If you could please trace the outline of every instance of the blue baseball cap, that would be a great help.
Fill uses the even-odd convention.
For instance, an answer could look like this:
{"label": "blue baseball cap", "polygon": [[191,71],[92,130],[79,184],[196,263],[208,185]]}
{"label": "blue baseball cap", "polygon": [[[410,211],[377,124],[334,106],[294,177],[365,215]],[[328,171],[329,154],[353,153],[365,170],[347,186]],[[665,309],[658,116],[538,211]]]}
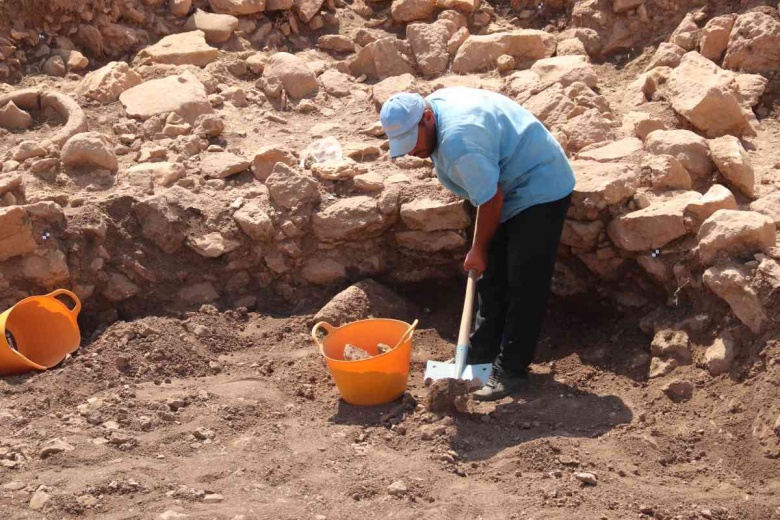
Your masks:
{"label": "blue baseball cap", "polygon": [[415,147],[418,139],[418,126],[423,116],[426,105],[424,98],[420,94],[406,93],[400,93],[394,95],[383,104],[380,114],[380,119],[384,130],[389,139],[391,159],[410,153]]}

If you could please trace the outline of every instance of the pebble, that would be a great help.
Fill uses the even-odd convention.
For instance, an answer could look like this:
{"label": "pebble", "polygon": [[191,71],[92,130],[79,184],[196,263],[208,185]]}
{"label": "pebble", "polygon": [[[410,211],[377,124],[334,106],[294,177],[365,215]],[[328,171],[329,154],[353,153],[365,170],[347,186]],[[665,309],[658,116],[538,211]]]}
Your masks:
{"label": "pebble", "polygon": [[407,487],[401,480],[394,482],[388,486],[388,495],[399,497],[405,495],[408,491]]}
{"label": "pebble", "polygon": [[11,491],[18,491],[23,489],[27,486],[24,482],[18,481],[12,481],[2,485],[2,489],[4,490]]}
{"label": "pebble", "polygon": [[597,485],[597,479],[595,474],[582,472],[580,473],[575,473],[574,475],[576,479],[585,484],[590,485]]}
{"label": "pebble", "polygon": [[224,501],[224,497],[220,494],[207,494],[203,499],[204,504],[205,503],[220,503]]}
{"label": "pebble", "polygon": [[209,439],[213,439],[216,437],[216,433],[212,430],[203,427],[199,427],[193,432],[193,436],[197,439],[202,441]]}
{"label": "pebble", "polygon": [[187,518],[188,515],[172,510],[168,510],[159,515],[158,518],[160,520],[173,520]]}
{"label": "pebble", "polygon": [[74,447],[69,444],[61,439],[53,439],[42,448],[39,454],[40,458],[46,458],[52,455],[63,452],[69,451],[73,451]]}

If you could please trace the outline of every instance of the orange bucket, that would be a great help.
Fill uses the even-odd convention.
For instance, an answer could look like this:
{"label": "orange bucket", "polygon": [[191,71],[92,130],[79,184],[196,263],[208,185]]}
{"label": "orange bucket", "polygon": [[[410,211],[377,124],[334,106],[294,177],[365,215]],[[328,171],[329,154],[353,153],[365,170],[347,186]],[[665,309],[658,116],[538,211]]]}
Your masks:
{"label": "orange bucket", "polygon": [[[59,364],[66,356],[79,348],[81,338],[77,317],[81,309],[81,303],[77,296],[69,291],[60,289],[44,296],[35,296],[24,299],[0,315],[0,375],[13,375],[27,372],[33,369],[45,370]],[[66,295],[75,302],[72,310],[63,303],[55,297]]]}
{"label": "orange bucket", "polygon": [[[367,319],[336,327],[324,322],[317,323],[312,330],[312,336],[324,358],[339,391],[346,402],[355,405],[378,405],[390,402],[400,397],[407,389],[412,349],[412,336],[418,322],[411,324],[401,321],[389,319]],[[344,359],[344,351],[347,343],[366,351],[374,357],[368,359],[349,361]],[[387,352],[377,356],[377,346],[380,342],[395,348]],[[317,333],[322,328],[327,334],[321,341]]]}

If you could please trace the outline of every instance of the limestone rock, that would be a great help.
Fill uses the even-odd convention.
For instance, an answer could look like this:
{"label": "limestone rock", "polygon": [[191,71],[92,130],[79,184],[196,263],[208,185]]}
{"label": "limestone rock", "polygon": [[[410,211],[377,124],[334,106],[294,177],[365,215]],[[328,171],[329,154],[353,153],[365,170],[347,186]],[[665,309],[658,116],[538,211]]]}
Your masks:
{"label": "limestone rock", "polygon": [[263,147],[255,153],[251,165],[252,172],[257,179],[264,182],[271,174],[275,165],[280,162],[289,166],[296,166],[296,157],[294,152],[285,146],[271,144]]}
{"label": "limestone rock", "polygon": [[692,356],[690,348],[690,340],[687,333],[681,330],[664,329],[657,332],[654,337],[651,344],[651,355],[663,358],[673,358],[682,363],[690,363]]}
{"label": "limestone rock", "polygon": [[623,127],[630,135],[634,135],[643,141],[645,141],[648,135],[655,130],[667,130],[666,125],[661,119],[643,112],[630,112],[623,118]]}
{"label": "limestone rock", "polygon": [[597,108],[591,108],[569,120],[562,128],[568,139],[567,150],[576,152],[590,145],[614,139],[613,122],[609,119],[605,118]]}
{"label": "limestone rock", "polygon": [[459,49],[453,61],[452,67],[453,73],[464,74],[479,72],[496,68],[498,58],[502,55],[509,55],[520,61],[531,61],[550,57],[554,54],[556,47],[555,37],[543,31],[528,29],[521,29],[516,31],[486,35],[475,35],[469,36]]}
{"label": "limestone rock", "polygon": [[346,97],[351,94],[352,80],[350,76],[341,72],[331,69],[320,75],[318,79],[325,91],[332,96],[337,97]]}
{"label": "limestone rock", "polygon": [[103,67],[87,74],[79,85],[77,90],[80,94],[104,104],[115,102],[123,92],[142,83],[143,81],[140,75],[136,72],[125,62],[111,62]]}
{"label": "limestone rock", "polygon": [[85,167],[96,168],[100,168],[112,171],[116,171],[118,167],[118,162],[113,143],[104,135],[98,132],[86,132],[77,134],[67,141],[63,147],[60,156],[61,160],[66,167],[72,169]]}
{"label": "limestone rock", "polygon": [[576,160],[571,163],[575,173],[576,183],[572,198],[572,207],[575,218],[595,220],[598,212],[609,206],[619,204],[627,200],[635,194],[638,184],[638,171],[631,164],[617,163],[601,163]]}
{"label": "limestone rock", "polygon": [[325,241],[360,240],[378,236],[393,223],[393,219],[381,212],[376,200],[366,196],[358,196],[342,199],[314,215],[312,220],[313,230],[318,239]]}
{"label": "limestone rock", "polygon": [[561,243],[570,247],[586,251],[594,249],[600,238],[605,228],[603,222],[599,221],[586,222],[567,219],[564,223],[561,239]]}
{"label": "limestone rock", "polygon": [[428,199],[419,199],[402,205],[400,215],[403,222],[410,228],[424,231],[449,230],[459,230],[464,229],[471,223],[463,202],[445,202]]}
{"label": "limestone rock", "polygon": [[151,180],[152,184],[157,186],[170,187],[178,181],[186,176],[186,169],[179,163],[161,162],[155,163],[143,163],[135,165],[129,168],[126,173],[131,180],[141,181],[143,179]]}
{"label": "limestone rock", "polygon": [[767,316],[756,292],[750,285],[751,271],[743,266],[736,264],[731,264],[722,267],[714,266],[707,269],[703,274],[702,279],[705,285],[720,298],[727,302],[734,313],[753,333],[760,334],[767,320]]}
{"label": "limestone rock", "polygon": [[10,101],[0,108],[0,127],[12,130],[25,130],[31,127],[33,123],[33,120],[30,114],[20,109],[13,101]]}
{"label": "limestone rock", "polygon": [[540,59],[531,66],[531,71],[538,74],[543,84],[560,83],[565,87],[570,85],[575,82],[581,82],[592,88],[597,86],[598,80],[595,70],[588,60],[587,56],[556,56],[556,57]]}
{"label": "limestone rock", "polygon": [[391,12],[393,19],[397,22],[407,23],[419,20],[426,20],[431,18],[436,7],[436,0],[394,0],[391,6]]}
{"label": "limestone rock", "polygon": [[725,15],[710,19],[702,30],[700,41],[700,53],[706,58],[716,62],[720,60],[727,48],[731,31],[733,27],[736,17],[733,15]]}
{"label": "limestone rock", "polygon": [[755,198],[755,176],[747,153],[738,138],[729,135],[710,140],[708,144],[712,159],[717,168],[730,184],[738,189],[749,198]]}
{"label": "limestone rock", "polygon": [[302,59],[294,55],[283,52],[275,54],[268,59],[263,74],[263,78],[279,81],[290,96],[297,99],[307,97],[317,93],[319,86],[314,73],[310,70]]}
{"label": "limestone rock", "polygon": [[751,211],[757,212],[768,216],[775,222],[776,226],[780,226],[780,191],[775,191],[751,203],[750,207]]}
{"label": "limestone rock", "polygon": [[237,249],[241,246],[241,242],[235,240],[231,240],[225,237],[220,232],[212,232],[205,235],[190,237],[187,242],[188,246],[201,256],[208,258],[216,258]]}
{"label": "limestone rock", "polygon": [[712,163],[709,156],[709,150],[706,139],[688,130],[658,130],[649,134],[645,142],[645,149],[651,153],[658,155],[665,154],[675,156],[691,175],[698,177],[708,177],[712,171]]}
{"label": "limestone rock", "polygon": [[349,64],[349,68],[352,75],[358,77],[364,74],[369,78],[382,80],[405,74],[414,74],[414,57],[409,42],[395,38],[388,37],[379,39],[370,43],[361,49],[357,55]]}
{"label": "limestone rock", "polygon": [[714,184],[700,199],[689,204],[685,210],[686,226],[691,232],[698,232],[702,224],[713,214],[720,209],[737,210],[738,208],[735,197],[728,188],[718,184]]}
{"label": "limestone rock", "polygon": [[374,85],[372,91],[372,96],[375,106],[379,109],[393,95],[397,93],[414,91],[415,87],[415,77],[411,74],[403,74],[403,75],[391,77],[381,81]]}
{"label": "limestone rock", "polygon": [[200,115],[213,113],[212,107],[208,100],[205,87],[191,72],[187,71],[180,75],[172,76],[148,81],[129,89],[121,94],[119,98],[125,108],[128,116],[146,120],[157,114],[165,114],[174,112],[190,124],[194,124]]}
{"label": "limestone rock", "polygon": [[208,45],[203,31],[197,30],[184,33],[168,35],[153,45],[145,48],[138,54],[156,63],[179,65],[194,65],[203,67],[217,59],[219,54],[219,50]]}
{"label": "limestone rock", "polygon": [[352,39],[342,35],[323,35],[318,38],[317,45],[322,50],[340,53],[350,53],[355,51],[355,45]]}
{"label": "limestone rock", "polygon": [[368,278],[346,289],[337,295],[315,315],[314,321],[325,321],[333,325],[338,326],[354,321],[371,317],[386,316],[393,316],[405,321],[411,313],[412,305],[393,291]]}
{"label": "limestone rock", "polygon": [[703,223],[698,233],[700,258],[704,265],[711,265],[719,252],[734,256],[751,255],[758,252],[766,252],[775,245],[775,226],[773,221],[768,217],[757,212],[728,210],[717,210]]}
{"label": "limestone rock", "polygon": [[644,0],[613,0],[612,4],[614,13],[623,13],[635,9],[644,4]]}
{"label": "limestone rock", "polygon": [[320,11],[325,2],[322,0],[295,0],[294,4],[295,6],[295,10],[301,20],[305,23],[309,23]]}
{"label": "limestone rock", "polygon": [[239,226],[252,240],[259,241],[265,241],[275,237],[275,231],[273,223],[268,215],[258,203],[247,203],[239,210],[233,214],[233,218]]}
{"label": "limestone rock", "polygon": [[462,45],[468,38],[471,35],[466,27],[462,27],[452,34],[447,43],[447,52],[451,57],[455,55]]}
{"label": "limestone rock", "polygon": [[600,162],[610,162],[619,161],[628,157],[638,152],[644,148],[641,139],[630,137],[599,146],[595,147],[588,147],[586,151],[582,151],[577,154],[578,159]]}
{"label": "limestone rock", "polygon": [[227,14],[235,16],[242,16],[249,15],[261,12],[265,10],[266,0],[209,0],[209,4],[214,11],[218,13]]}
{"label": "limestone rock", "polygon": [[657,190],[687,190],[691,188],[692,184],[691,178],[687,171],[677,159],[670,155],[652,155],[645,157],[642,161],[642,174],[643,184],[651,187]]}
{"label": "limestone rock", "polygon": [[355,189],[364,192],[375,192],[382,191],[384,187],[383,177],[380,174],[373,172],[362,174],[355,176],[353,180]]}
{"label": "limestone rock", "polygon": [[192,196],[189,191],[178,186],[174,186],[163,192],[143,200],[135,206],[134,211],[136,218],[141,226],[143,237],[152,242],[167,254],[172,254],[178,251],[185,241],[186,236],[184,232],[185,224],[185,207],[187,198]]}
{"label": "limestone rock", "polygon": [[402,231],[395,234],[396,241],[400,247],[411,250],[432,253],[443,251],[455,251],[461,249],[468,244],[466,238],[461,234],[454,231],[436,231],[432,232],[412,231]]}
{"label": "limestone rock", "polygon": [[182,17],[188,14],[191,8],[192,0],[170,0],[170,12],[172,16],[177,17]]}
{"label": "limestone rock", "polygon": [[474,12],[478,8],[480,4],[479,0],[437,0],[436,7],[442,9],[455,10],[461,13],[468,14]]}
{"label": "limestone rock", "polygon": [[749,12],[738,16],[731,31],[728,45],[723,64],[724,68],[752,73],[772,72],[780,68],[780,22],[771,16],[761,12]]}
{"label": "limestone rock", "polygon": [[226,43],[237,29],[240,21],[235,16],[224,14],[208,13],[198,8],[191,16],[183,27],[184,31],[192,31],[199,30],[204,32],[207,41],[213,43]]}
{"label": "limestone rock", "polygon": [[346,278],[346,268],[341,262],[328,258],[323,258],[313,257],[306,263],[301,271],[301,274],[305,280],[311,283],[321,285],[328,285],[337,282]]}
{"label": "limestone rock", "polygon": [[674,68],[678,66],[686,52],[686,50],[674,43],[662,42],[649,62],[645,70],[649,71],[657,67],[662,67],[662,66]]}
{"label": "limestone rock", "polygon": [[211,283],[206,282],[185,287],[178,291],[176,297],[181,303],[191,305],[200,305],[214,302],[219,299],[219,294]]}
{"label": "limestone rock", "polygon": [[673,109],[688,120],[691,124],[711,137],[718,137],[726,134],[745,135],[755,135],[755,131],[752,127],[747,115],[734,93],[733,76],[696,52],[690,52],[684,56],[679,66],[672,71],[668,83],[668,91]]}
{"label": "limestone rock", "polygon": [[629,251],[644,251],[661,248],[670,242],[685,235],[687,231],[684,220],[684,212],[688,204],[700,198],[700,194],[696,192],[683,192],[667,200],[658,201],[643,209],[623,215],[612,220],[607,227],[608,233],[613,242],[622,249]]}
{"label": "limestone rock", "polygon": [[736,355],[736,347],[734,339],[729,334],[724,334],[723,336],[715,338],[712,344],[705,350],[705,362],[709,371],[712,376],[717,376],[729,372]]}
{"label": "limestone rock", "polygon": [[66,442],[65,440],[60,438],[56,438],[49,441],[42,447],[39,453],[40,458],[46,458],[52,455],[64,452],[69,452],[74,450],[75,448]]}
{"label": "limestone rock", "polygon": [[414,23],[407,26],[406,33],[420,71],[427,77],[436,77],[445,72],[449,63],[450,56],[447,49],[447,44],[451,36],[450,28],[442,21],[438,21],[431,24],[423,23]]}
{"label": "limestone rock", "polygon": [[695,48],[698,41],[699,29],[695,21],[693,13],[688,13],[686,15],[670,37],[669,41],[681,47],[687,51],[693,51]]}
{"label": "limestone rock", "polygon": [[47,75],[57,77],[64,77],[67,72],[67,68],[64,60],[61,56],[55,55],[49,57],[41,68],[41,72]]}
{"label": "limestone rock", "polygon": [[138,286],[129,280],[125,275],[118,273],[110,273],[108,276],[108,281],[105,288],[102,292],[102,294],[108,301],[116,303],[125,301],[137,295],[142,290]]}
{"label": "limestone rock", "polygon": [[268,188],[272,200],[278,205],[287,209],[292,209],[302,204],[313,203],[320,200],[320,196],[317,181],[311,177],[294,172],[287,172],[280,169],[276,169],[266,180],[265,183]]}
{"label": "limestone rock", "polygon": [[200,168],[203,175],[208,178],[226,178],[244,171],[248,169],[250,164],[245,158],[226,152],[220,152],[216,153],[210,153],[201,159]]}
{"label": "limestone rock", "polygon": [[690,400],[693,395],[694,387],[692,383],[688,381],[673,380],[662,387],[662,391],[674,402],[682,402]]}
{"label": "limestone rock", "polygon": [[325,180],[335,181],[354,178],[357,175],[366,173],[369,169],[349,158],[344,158],[339,160],[328,160],[321,163],[315,163],[312,167],[312,172],[318,177]]}
{"label": "limestone rock", "polygon": [[679,365],[679,363],[676,359],[672,358],[668,360],[663,360],[657,357],[653,357],[651,360],[648,372],[648,378],[651,379],[666,376],[673,372]]}

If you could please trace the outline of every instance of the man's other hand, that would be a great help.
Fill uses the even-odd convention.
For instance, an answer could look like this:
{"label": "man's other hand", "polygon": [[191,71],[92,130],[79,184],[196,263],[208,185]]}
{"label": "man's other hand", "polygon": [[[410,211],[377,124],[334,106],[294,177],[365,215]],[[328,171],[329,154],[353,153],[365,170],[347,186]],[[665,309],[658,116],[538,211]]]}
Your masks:
{"label": "man's other hand", "polygon": [[477,275],[481,275],[485,270],[487,266],[488,255],[486,251],[476,247],[472,247],[466,256],[464,263],[464,270],[469,271],[472,269],[476,270]]}

